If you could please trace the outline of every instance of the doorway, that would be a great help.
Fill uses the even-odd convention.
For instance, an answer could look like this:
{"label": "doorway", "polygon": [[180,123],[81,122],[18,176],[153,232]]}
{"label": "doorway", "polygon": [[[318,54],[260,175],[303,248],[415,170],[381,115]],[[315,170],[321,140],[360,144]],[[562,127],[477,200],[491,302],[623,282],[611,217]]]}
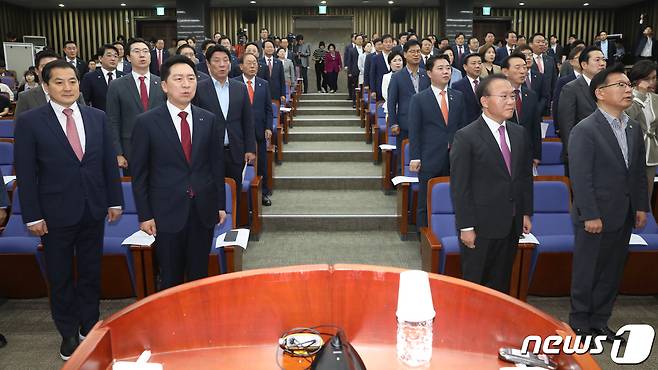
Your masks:
{"label": "doorway", "polygon": [[164,19],[160,17],[154,19],[149,17],[143,18],[135,18],[135,35],[142,38],[147,41],[154,39],[163,38],[165,41],[165,45],[169,45],[170,40],[175,40],[177,36],[177,22],[175,18],[168,17]]}
{"label": "doorway", "polygon": [[474,18],[473,25],[473,36],[477,37],[483,46],[484,38],[487,32],[494,32],[496,38],[496,42],[500,40],[504,41],[507,31],[512,29],[511,25],[512,21],[510,18],[503,18],[505,17],[498,18],[484,17],[482,18]]}
{"label": "doorway", "polygon": [[[310,44],[311,54],[317,49],[320,41],[324,41],[327,47],[332,43],[336,46],[336,50],[340,53],[343,64],[345,56],[343,55],[345,46],[351,42],[350,36],[353,31],[353,16],[322,16],[293,16],[293,33],[304,35],[304,42]],[[315,64],[311,57],[309,57],[309,68],[308,73],[309,87],[308,91],[311,92],[317,91],[316,81]],[[347,75],[344,69],[338,74],[338,93],[347,93]]]}

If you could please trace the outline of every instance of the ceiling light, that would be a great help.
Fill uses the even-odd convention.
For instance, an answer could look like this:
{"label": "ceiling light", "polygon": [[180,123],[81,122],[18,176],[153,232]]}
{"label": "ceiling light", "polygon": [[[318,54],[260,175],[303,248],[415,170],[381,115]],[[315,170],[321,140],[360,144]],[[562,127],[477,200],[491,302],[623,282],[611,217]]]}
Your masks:
{"label": "ceiling light", "polygon": [[389,0],[388,3],[389,4],[391,5],[395,3],[394,2],[393,0]]}
{"label": "ceiling light", "polygon": [[523,2],[519,2],[519,6],[523,6],[526,4]]}
{"label": "ceiling light", "polygon": [[120,6],[125,7],[126,5],[126,3],[121,3]]}
{"label": "ceiling light", "polygon": [[256,4],[256,1],[255,0],[251,0],[250,3],[251,4]]}
{"label": "ceiling light", "polygon": [[584,3],[583,6],[588,6],[591,4],[587,3]]}
{"label": "ceiling light", "polygon": [[58,4],[59,7],[64,7],[66,6],[62,3]]}
{"label": "ceiling light", "polygon": [[322,4],[326,4],[326,2],[327,1],[323,0],[319,3]]}

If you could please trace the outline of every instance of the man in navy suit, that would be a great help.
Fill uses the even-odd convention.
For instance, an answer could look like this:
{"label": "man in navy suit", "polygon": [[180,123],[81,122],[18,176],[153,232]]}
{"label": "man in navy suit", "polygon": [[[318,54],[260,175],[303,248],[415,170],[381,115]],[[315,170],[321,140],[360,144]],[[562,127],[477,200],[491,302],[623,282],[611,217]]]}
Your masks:
{"label": "man in navy suit", "polygon": [[455,37],[455,44],[451,47],[454,55],[453,66],[458,69],[464,74],[463,67],[463,63],[464,57],[470,53],[468,48],[465,44],[465,38],[464,34],[460,32]]}
{"label": "man in navy suit", "polygon": [[259,66],[258,77],[259,77],[269,82],[271,97],[274,99],[280,99],[282,105],[286,103],[286,91],[285,76],[282,62],[274,56],[275,48],[274,44],[272,40],[265,40],[263,43],[263,56],[260,60]]}
{"label": "man in navy suit", "polygon": [[[4,224],[7,216],[7,212],[6,210],[10,203],[7,194],[6,189],[0,189],[0,224]],[[6,338],[0,333],[0,348],[6,346],[7,342]],[[0,169],[0,177],[3,177],[2,172]]]}
{"label": "man in navy suit", "polygon": [[643,27],[643,31],[638,40],[635,44],[636,48],[633,54],[637,60],[647,59],[655,61],[658,61],[658,40],[654,36],[653,28],[647,25]]}
{"label": "man in navy suit", "polygon": [[476,96],[476,92],[480,82],[480,74],[482,62],[479,54],[470,54],[464,57],[463,68],[466,74],[466,77],[456,82],[452,86],[452,88],[459,91],[464,95],[466,115],[467,124],[476,120],[481,114],[481,108]]}
{"label": "man in navy suit", "polygon": [[[50,103],[21,114],[16,122],[14,157],[23,220],[32,234],[40,237],[43,245],[50,296],[52,316],[62,339],[59,356],[66,361],[99,318],[100,276],[105,216],[110,223],[120,218],[123,201],[118,168],[110,131],[103,111],[75,103],[79,96],[79,82],[74,66],[63,60],[56,60],[46,65],[42,72],[43,84],[50,97]],[[77,259],[77,279],[74,284],[73,256]]]}
{"label": "man in navy suit", "polygon": [[[374,51],[367,55],[364,62],[364,72],[363,70],[364,77],[363,81],[364,87],[370,87],[370,72],[373,58],[382,53],[383,47],[382,40],[379,38],[373,40]],[[372,88],[370,90],[372,93]]]}
{"label": "man in navy suit", "polygon": [[123,72],[124,74],[128,74],[132,71],[132,67],[130,61],[125,58],[125,47],[123,43],[119,41],[117,41],[112,44],[118,51],[118,55],[117,70]]}
{"label": "man in navy suit", "polygon": [[242,172],[245,162],[253,163],[256,157],[256,143],[253,112],[246,85],[238,81],[229,79],[228,75],[231,68],[230,59],[230,51],[221,45],[217,45],[208,49],[206,57],[211,77],[212,78],[198,83],[195,104],[215,114],[225,131],[223,138],[224,158],[226,176],[235,180],[237,186],[236,193],[240,195],[242,182]]}
{"label": "man in navy suit", "polygon": [[606,31],[599,31],[598,36],[598,40],[593,44],[603,51],[602,52],[606,60],[608,66],[615,64],[615,60],[616,48],[614,40],[608,40],[608,36]]}
{"label": "man in navy suit", "polygon": [[525,83],[528,71],[525,56],[521,53],[516,52],[502,61],[502,71],[512,85],[515,98],[515,109],[513,117],[510,120],[524,127],[528,142],[530,145],[534,167],[538,165],[541,159],[541,118],[537,94],[529,88]]}
{"label": "man in navy suit", "polygon": [[[357,36],[357,33],[352,33],[350,37],[350,43],[345,45],[343,54],[342,55],[343,61],[342,59],[344,69],[348,73],[347,86],[347,91],[353,90],[352,82],[349,77],[349,66],[352,62],[356,63],[358,61],[352,61],[353,56],[352,52],[356,46],[355,40]],[[352,97],[352,93],[349,93],[349,99],[353,98]]]}
{"label": "man in navy suit", "polygon": [[[408,138],[409,134],[409,105],[412,97],[416,94],[426,89],[430,86],[430,80],[424,69],[420,68],[420,46],[418,42],[414,40],[410,40],[405,45],[403,49],[407,67],[392,75],[388,89],[387,98],[388,122],[391,128],[392,133],[396,136],[396,147],[401,150],[403,140]],[[398,171],[402,171],[403,165],[400,165]]]}
{"label": "man in navy suit", "polygon": [[448,87],[452,72],[448,55],[438,55],[430,58],[427,63],[427,73],[431,81],[431,86],[412,97],[409,108],[409,115],[410,171],[419,173],[419,188],[417,222],[418,227],[427,226],[427,183],[431,178],[439,176],[449,176],[450,172],[448,154],[455,132],[467,124],[464,97],[462,93]]}
{"label": "man in navy suit", "polygon": [[546,112],[546,105],[550,104],[551,94],[549,91],[551,88],[550,75],[542,73],[539,71],[536,65],[532,49],[527,45],[523,45],[518,47],[515,53],[521,53],[525,57],[527,70],[526,77],[524,84],[535,93],[538,99],[538,113],[541,118]]}
{"label": "man in navy suit", "polygon": [[500,65],[505,58],[512,54],[517,45],[517,33],[512,30],[507,32],[505,40],[506,43],[505,46],[496,49],[496,56],[494,62],[494,64]]}
{"label": "man in navy suit", "polygon": [[[249,95],[254,117],[255,136],[257,144],[257,175],[267,178],[267,147],[272,138],[273,124],[273,120],[272,101],[268,82],[256,76],[258,69],[258,60],[253,54],[243,54],[240,59],[240,67],[243,74],[233,79],[242,82],[247,86],[247,91]],[[262,181],[262,204],[265,206],[271,206],[271,201],[269,198],[270,190],[267,186],[266,181]]]}
{"label": "man in navy suit", "polygon": [[160,72],[161,65],[169,58],[169,51],[165,47],[165,43],[164,39],[160,38],[156,40],[155,48],[151,52],[151,59],[149,69],[152,74],[159,76]]}
{"label": "man in navy suit", "polygon": [[106,101],[108,86],[115,80],[120,77],[124,76],[124,73],[116,70],[118,59],[118,51],[115,46],[107,44],[99,51],[100,57],[101,67],[89,72],[82,78],[81,89],[83,96],[87,104],[104,111],[106,110]]}
{"label": "man in navy suit", "polygon": [[372,97],[377,100],[383,100],[381,87],[382,85],[383,75],[390,71],[390,66],[388,63],[388,56],[392,50],[394,45],[393,42],[393,37],[389,34],[387,34],[382,37],[382,52],[375,55],[371,60],[369,78],[370,79],[369,84]]}
{"label": "man in navy suit", "polygon": [[81,78],[89,71],[87,63],[83,60],[78,57],[78,51],[77,42],[70,40],[64,42],[64,52],[66,61],[76,68],[79,78]]}
{"label": "man in navy suit", "polygon": [[559,127],[559,112],[558,108],[560,95],[562,90],[565,85],[579,77],[582,71],[579,62],[580,53],[585,49],[585,45],[577,45],[576,47],[572,48],[566,61],[572,66],[572,72],[569,73],[559,78],[556,82],[556,86],[553,94],[552,113],[553,121],[555,127]]}
{"label": "man in navy suit", "polygon": [[[237,77],[242,73],[239,66],[239,62],[236,56],[232,51],[232,46],[231,39],[227,36],[223,36],[220,40],[219,44],[223,46],[231,52],[231,69],[229,73],[229,78]],[[200,66],[203,66],[202,72],[209,74],[207,63],[204,57],[204,62],[197,65],[198,71]],[[258,59],[258,46],[254,43],[253,44],[256,48],[256,53],[255,55]]]}
{"label": "man in navy suit", "polygon": [[132,177],[133,191],[141,230],[156,237],[156,254],[160,270],[161,290],[189,281],[208,276],[208,262],[215,225],[225,221],[224,151],[222,147],[225,125],[213,114],[191,104],[197,86],[195,63],[185,56],[173,56],[161,65],[162,88],[167,97],[166,104],[138,116],[133,133]]}
{"label": "man in navy suit", "polygon": [[552,99],[551,93],[552,94],[558,75],[558,70],[554,60],[551,56],[547,55],[546,50],[548,49],[545,37],[542,33],[536,33],[530,38],[530,46],[533,53],[532,56],[533,61],[532,66],[528,65],[528,67],[537,72],[541,73],[544,86],[539,94],[544,99],[539,102],[543,104],[540,108],[540,114],[545,115],[550,114],[551,103]]}
{"label": "man in navy suit", "polygon": [[355,89],[358,85],[359,75],[358,61],[359,57],[363,52],[363,35],[359,34],[354,38],[355,44],[351,47],[346,48],[347,55],[345,55],[345,67],[347,68],[348,78],[348,87],[349,97],[353,102],[353,108],[357,107],[356,106],[356,98]]}

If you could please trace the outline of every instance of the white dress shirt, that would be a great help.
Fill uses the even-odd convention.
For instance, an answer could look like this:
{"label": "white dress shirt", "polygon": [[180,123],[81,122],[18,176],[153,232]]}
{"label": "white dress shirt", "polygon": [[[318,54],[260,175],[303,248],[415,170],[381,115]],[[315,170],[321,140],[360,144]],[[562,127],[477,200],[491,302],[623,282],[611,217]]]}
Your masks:
{"label": "white dress shirt", "polygon": [[653,42],[652,38],[648,38],[647,36],[647,40],[645,46],[641,52],[640,56],[643,57],[651,57],[652,49],[652,42]]}
{"label": "white dress shirt", "polygon": [[118,61],[116,70],[122,71],[123,73],[123,69],[124,59],[122,58],[120,59],[118,60],[120,61]]}
{"label": "white dress shirt", "polygon": [[[110,85],[109,84],[108,72],[109,73],[111,73],[113,81],[117,79],[117,75],[116,70],[112,71],[109,71],[101,67],[101,71],[105,80],[106,84]],[[139,90],[139,85],[138,87],[138,92]],[[148,88],[147,86],[147,90],[148,92]],[[145,81],[146,83],[146,80]]]}
{"label": "white dress shirt", "polygon": [[588,86],[590,85],[591,81],[592,80],[585,75],[583,73],[582,76],[586,82]]}
{"label": "white dress shirt", "polygon": [[143,74],[143,76],[133,70],[131,73],[136,84],[137,90],[139,94],[140,92],[140,86],[141,82],[139,78],[141,77],[145,77],[144,82],[146,86],[147,93],[150,97],[150,73],[147,72],[144,76]]}
{"label": "white dress shirt", "polygon": [[187,121],[189,126],[190,132],[190,140],[192,143],[193,133],[193,121],[191,108],[191,104],[188,104],[183,110],[173,105],[168,99],[166,104],[176,130],[180,142],[181,140],[181,125],[182,119],[178,114],[183,111],[187,113],[186,121]]}

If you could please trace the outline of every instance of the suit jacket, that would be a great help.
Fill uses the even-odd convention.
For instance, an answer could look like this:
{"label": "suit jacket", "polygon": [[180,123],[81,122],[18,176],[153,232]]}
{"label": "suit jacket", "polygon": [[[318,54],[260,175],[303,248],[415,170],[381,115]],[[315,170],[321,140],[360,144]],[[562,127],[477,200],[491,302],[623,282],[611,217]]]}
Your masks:
{"label": "suit jacket", "polygon": [[[78,75],[78,78],[81,80],[86,73],[90,71],[89,70],[87,63],[83,60],[77,57],[76,58],[76,63],[75,67]],[[65,55],[64,60],[68,61],[67,57]]]}
{"label": "suit jacket", "polygon": [[496,54],[494,62],[494,64],[499,65],[501,64],[503,60],[509,56],[508,50],[506,45],[496,49]]}
{"label": "suit jacket", "polygon": [[[158,230],[169,232],[179,232],[188,221],[189,212],[196,211],[205,228],[211,228],[218,223],[218,210],[225,210],[224,163],[223,137],[224,133],[215,115],[195,106],[191,106],[192,120],[187,122],[192,124],[192,151],[190,164],[185,157],[179,137],[166,104],[141,114],[137,117],[132,138],[133,146],[131,161],[131,171],[134,197],[140,223],[154,218]],[[194,194],[196,207],[192,210],[189,194],[191,190]]]}
{"label": "suit jacket", "polygon": [[510,141],[511,159],[511,176],[504,161],[499,145],[484,119],[481,117],[456,133],[450,153],[451,173],[451,196],[455,213],[457,230],[474,227],[477,236],[485,238],[498,239],[505,237],[513,226],[516,234],[521,235],[523,215],[533,215],[533,181],[530,149],[523,128],[513,123],[506,123],[506,131]]}
{"label": "suit jacket", "polygon": [[387,63],[384,59],[384,54],[383,53],[379,54],[376,54],[371,60],[370,66],[369,81],[371,92],[375,92],[378,100],[382,100],[382,92],[381,87],[383,75],[389,72],[390,68],[388,67]]}
{"label": "suit jacket", "polygon": [[349,54],[349,59],[347,54],[345,57],[344,64],[348,69],[348,73],[354,77],[358,77],[359,73],[358,62],[359,54],[358,50],[356,46],[355,46],[348,49],[347,51]]}
{"label": "suit jacket", "polygon": [[[605,55],[608,65],[615,62],[615,58],[616,48],[615,43],[613,40],[607,39],[607,55]],[[594,45],[601,49],[601,41],[596,41]]]}
{"label": "suit jacket", "polygon": [[74,225],[81,221],[87,207],[94,220],[103,220],[109,207],[123,205],[123,198],[115,152],[113,148],[111,135],[104,112],[84,105],[78,105],[83,121],[85,132],[84,156],[80,162],[76,156],[50,104],[45,104],[40,107],[21,114],[16,121],[14,155],[17,180],[20,187],[20,198],[24,224],[44,219],[49,227],[62,227]]}
{"label": "suit jacket", "polygon": [[[16,104],[15,115],[16,116],[26,111],[45,105],[47,102],[45,93],[41,84],[38,87],[19,93],[18,99]],[[84,93],[81,93],[78,99],[77,103],[80,105],[85,105]]]}
{"label": "suit jacket", "polygon": [[420,159],[421,163],[420,175],[434,176],[449,167],[448,155],[455,132],[467,124],[464,98],[462,93],[456,90],[448,88],[447,95],[449,109],[448,124],[446,125],[437,100],[431,88],[427,88],[411,98],[409,110],[409,130],[410,156],[411,160]]}
{"label": "suit jacket", "polygon": [[[260,142],[265,141],[265,130],[268,129],[273,130],[273,118],[272,101],[268,82],[258,77],[255,77],[254,85],[254,100],[252,106],[256,140]],[[245,83],[242,75],[234,78],[237,82]]]}
{"label": "suit jacket", "polygon": [[[157,64],[157,57],[156,50],[154,49],[150,51],[151,57],[151,61],[149,67],[149,69],[150,73],[159,76],[160,74],[159,66]],[[162,63],[164,63],[169,57],[169,52],[167,49],[163,49],[162,52]]]}
{"label": "suit jacket", "polygon": [[270,89],[270,93],[273,99],[280,99],[281,96],[286,96],[286,92],[285,75],[282,62],[275,57],[272,58],[273,61],[272,66],[272,72],[270,76],[269,69],[265,58],[263,57],[259,59],[259,68],[257,76],[264,80],[268,81]]}
{"label": "suit jacket", "polygon": [[597,109],[571,130],[569,142],[569,153],[570,179],[573,191],[572,221],[577,225],[582,225],[586,220],[602,219],[604,232],[617,230],[623,226],[630,214],[634,219],[635,211],[649,211],[649,205],[646,175],[645,154],[641,128],[635,121],[629,119],[626,130],[626,136],[628,147],[628,168],[624,160],[617,140],[610,125],[601,111]]}
{"label": "suit jacket", "polygon": [[465,123],[469,123],[474,121],[482,114],[482,110],[479,102],[473,89],[473,85],[468,77],[464,77],[464,78],[452,84],[452,88],[459,91],[463,94],[465,103],[466,119]]}
{"label": "suit jacket", "polygon": [[549,46],[547,52],[548,56],[552,57],[557,65],[557,64],[561,64],[562,61],[563,49],[562,45],[558,44],[557,43],[555,51],[552,49],[550,45]]}
{"label": "suit jacket", "polygon": [[[82,80],[81,85],[81,90],[85,98],[87,104],[103,111],[106,111],[106,102],[108,87],[107,76],[104,76],[101,68],[86,74]],[[119,78],[125,75],[122,71],[115,70],[115,79]]]}
{"label": "suit jacket", "polygon": [[[416,93],[411,80],[411,75],[405,66],[403,69],[393,74],[387,92],[387,100],[386,100],[388,115],[388,122],[390,126],[398,125],[401,130],[408,131],[409,127],[408,120],[409,106],[411,99]],[[424,69],[419,68],[418,72],[419,80],[419,93],[429,87],[431,83]]]}
{"label": "suit jacket", "polygon": [[465,45],[462,45],[463,51],[461,58],[459,56],[457,45],[455,45],[451,46],[454,56],[454,58],[452,66],[458,69],[464,74],[463,63],[464,58],[471,53],[466,43]]}
{"label": "suit jacket", "polygon": [[559,101],[558,109],[559,115],[559,121],[560,137],[563,143],[562,158],[564,162],[568,161],[568,143],[570,136],[570,132],[573,127],[597,109],[596,104],[590,93],[588,85],[582,75],[573,81],[568,83],[563,87]]}
{"label": "suit jacket", "polygon": [[376,53],[370,53],[365,57],[364,66],[364,72],[363,70],[364,77],[363,82],[365,86],[371,86],[370,83],[370,71],[372,63],[374,56],[379,55]]}
{"label": "suit jacket", "polygon": [[[126,59],[124,58],[122,62],[121,60],[118,64],[123,66],[122,71],[125,74],[127,74],[131,72],[132,70],[132,66],[130,62]],[[118,68],[117,69],[118,71]]]}
{"label": "suit jacket", "polygon": [[[130,146],[132,133],[135,123],[137,115],[144,112],[138,89],[132,74],[132,72],[112,82],[108,89],[106,111],[108,117],[111,130],[113,134],[115,150],[118,155],[130,156],[130,153],[126,153],[124,145]],[[164,104],[166,99],[160,85],[160,77],[151,74],[149,78],[149,99],[148,110],[152,109]]]}
{"label": "suit jacket", "polygon": [[550,111],[552,91],[552,84],[550,79],[551,77],[549,73],[540,73],[534,63],[529,72],[530,74],[531,90],[537,95],[538,101],[537,109],[540,116],[543,116],[545,112]]}
{"label": "suit jacket", "polygon": [[203,80],[197,83],[197,91],[194,100],[194,104],[215,114],[219,125],[218,128],[222,133],[226,132],[228,133],[231,156],[233,163],[238,164],[244,163],[244,158],[245,152],[256,153],[256,147],[255,130],[253,113],[246,86],[241,82],[229,79],[229,108],[227,114],[227,118],[225,118],[220,106],[215,88],[213,79]]}
{"label": "suit jacket", "polygon": [[[544,53],[542,55],[542,59],[544,68],[543,77],[542,75],[543,84],[546,85],[541,93],[537,94],[546,99],[543,102],[544,112],[548,113],[551,107],[552,95],[558,76],[557,66],[554,59],[550,56]],[[536,63],[533,63],[531,70],[539,73],[539,69]]]}
{"label": "suit jacket", "polygon": [[[638,57],[642,54],[641,53],[646,45],[647,41],[647,37],[641,34],[640,35],[639,39],[636,45],[637,45],[635,49],[634,56]],[[652,56],[654,61],[658,59],[658,41],[655,37],[652,40]]]}
{"label": "suit jacket", "polygon": [[553,94],[552,113],[553,121],[555,127],[559,127],[559,110],[558,108],[560,95],[564,86],[568,83],[576,79],[576,75],[572,72],[572,73],[566,75],[559,78],[556,83],[555,89]]}
{"label": "suit jacket", "polygon": [[541,124],[542,118],[539,107],[540,107],[539,99],[536,93],[523,84],[521,87],[521,95],[522,97],[520,121],[519,121],[515,113],[511,120],[524,127],[530,147],[533,159],[541,159]]}
{"label": "suit jacket", "polygon": [[[344,58],[343,63],[344,61],[344,67],[348,67],[348,70],[352,61],[353,56],[352,51],[356,51],[356,47],[355,44],[351,43],[345,46],[343,54]],[[358,58],[358,51],[357,53],[357,60]],[[358,60],[353,62],[358,62]],[[351,74],[351,69],[350,72]]]}

